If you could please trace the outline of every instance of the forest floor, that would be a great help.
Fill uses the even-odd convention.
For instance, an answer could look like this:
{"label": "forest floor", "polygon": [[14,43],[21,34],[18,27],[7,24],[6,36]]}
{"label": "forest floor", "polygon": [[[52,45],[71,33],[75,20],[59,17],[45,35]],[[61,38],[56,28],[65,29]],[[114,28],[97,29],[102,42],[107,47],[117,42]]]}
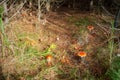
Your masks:
{"label": "forest floor", "polygon": [[[6,79],[7,80],[92,80],[96,80],[101,78],[101,80],[107,80],[108,78],[104,76],[108,67],[109,69],[109,64],[111,60],[110,47],[109,41],[111,41],[111,33],[112,35],[111,27],[111,23],[113,23],[113,18],[104,15],[100,15],[92,14],[88,12],[68,11],[62,10],[64,11],[51,12],[48,14],[46,14],[46,20],[41,20],[42,24],[38,21],[37,17],[34,14],[34,12],[30,12],[24,11],[17,15],[14,19],[10,21],[11,22],[5,26],[6,34],[8,38],[5,43],[6,47],[4,50],[3,59],[2,57],[0,61],[1,65],[3,74]],[[81,51],[82,52],[86,55],[84,56],[80,55]],[[50,60],[46,59],[50,58]]]}

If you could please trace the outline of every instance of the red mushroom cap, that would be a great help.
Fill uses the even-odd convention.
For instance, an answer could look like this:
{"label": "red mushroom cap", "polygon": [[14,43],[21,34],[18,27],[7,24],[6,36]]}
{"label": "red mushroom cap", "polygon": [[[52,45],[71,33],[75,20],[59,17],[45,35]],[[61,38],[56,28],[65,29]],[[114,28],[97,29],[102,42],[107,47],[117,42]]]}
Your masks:
{"label": "red mushroom cap", "polygon": [[81,57],[86,57],[87,53],[83,51],[80,51],[77,55]]}

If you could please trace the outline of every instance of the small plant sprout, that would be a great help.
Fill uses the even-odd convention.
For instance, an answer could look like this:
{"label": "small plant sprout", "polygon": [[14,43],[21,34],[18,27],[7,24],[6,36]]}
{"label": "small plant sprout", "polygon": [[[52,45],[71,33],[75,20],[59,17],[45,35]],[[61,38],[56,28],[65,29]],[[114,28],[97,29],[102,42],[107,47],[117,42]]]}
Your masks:
{"label": "small plant sprout", "polygon": [[46,57],[47,63],[49,66],[52,65],[52,59],[53,59],[52,55],[47,55]]}
{"label": "small plant sprout", "polygon": [[91,32],[94,28],[94,26],[90,26],[92,25],[88,26],[87,25],[87,29]]}

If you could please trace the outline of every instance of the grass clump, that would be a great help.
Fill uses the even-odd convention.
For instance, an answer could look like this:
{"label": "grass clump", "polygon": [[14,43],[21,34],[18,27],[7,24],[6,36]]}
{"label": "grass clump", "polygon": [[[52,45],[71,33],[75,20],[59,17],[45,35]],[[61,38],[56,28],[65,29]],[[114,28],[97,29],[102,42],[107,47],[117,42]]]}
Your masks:
{"label": "grass clump", "polygon": [[90,24],[91,23],[87,17],[83,18],[82,18],[74,23],[76,24],[74,25],[79,26],[86,26]]}
{"label": "grass clump", "polygon": [[0,38],[1,46],[2,50],[1,48],[2,54],[0,57],[3,56],[5,56],[5,52],[6,48],[5,47],[9,45],[8,39],[5,32],[5,27],[3,22],[3,18],[2,20],[3,16],[4,9],[1,5],[0,8]]}
{"label": "grass clump", "polygon": [[112,80],[120,80],[120,57],[114,57],[112,61],[109,69],[108,70],[106,74],[107,74],[107,77],[108,75],[111,79]]}
{"label": "grass clump", "polygon": [[[51,72],[55,74],[56,74],[55,70],[56,71],[58,66],[57,65],[59,64],[55,64],[53,61],[53,65],[50,66],[48,65],[47,64],[46,56],[48,55],[52,55],[54,57],[55,54],[53,52],[54,49],[56,49],[56,45],[52,44],[46,49],[44,51],[40,51],[37,47],[37,46],[34,45],[35,40],[31,39],[32,38],[28,38],[22,41],[18,41],[16,44],[17,44],[16,47],[17,47],[16,50],[14,45],[14,52],[13,57],[9,58],[11,59],[5,63],[3,69],[4,67],[4,74],[8,74],[5,76],[10,79],[10,75],[12,78],[11,73],[13,76],[14,72],[16,74],[15,77],[16,75],[16,80],[23,78],[27,80],[40,79],[44,79],[46,78],[47,80],[47,76],[50,75]],[[8,70],[8,66],[10,66],[9,68]],[[52,75],[53,74],[51,74],[50,79]],[[8,60],[7,58],[6,60]]]}

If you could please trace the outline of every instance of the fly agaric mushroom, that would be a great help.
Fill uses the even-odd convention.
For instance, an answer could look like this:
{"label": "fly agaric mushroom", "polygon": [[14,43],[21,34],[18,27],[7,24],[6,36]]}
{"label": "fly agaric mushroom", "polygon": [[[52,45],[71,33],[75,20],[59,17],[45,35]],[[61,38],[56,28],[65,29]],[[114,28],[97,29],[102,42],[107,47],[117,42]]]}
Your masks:
{"label": "fly agaric mushroom", "polygon": [[91,31],[95,28],[92,26],[87,26],[87,28],[90,32]]}
{"label": "fly agaric mushroom", "polygon": [[83,51],[80,51],[77,55],[77,56],[82,57],[86,57],[87,53]]}
{"label": "fly agaric mushroom", "polygon": [[47,55],[46,58],[48,66],[49,65],[53,64],[52,63],[52,56],[51,55]]}

